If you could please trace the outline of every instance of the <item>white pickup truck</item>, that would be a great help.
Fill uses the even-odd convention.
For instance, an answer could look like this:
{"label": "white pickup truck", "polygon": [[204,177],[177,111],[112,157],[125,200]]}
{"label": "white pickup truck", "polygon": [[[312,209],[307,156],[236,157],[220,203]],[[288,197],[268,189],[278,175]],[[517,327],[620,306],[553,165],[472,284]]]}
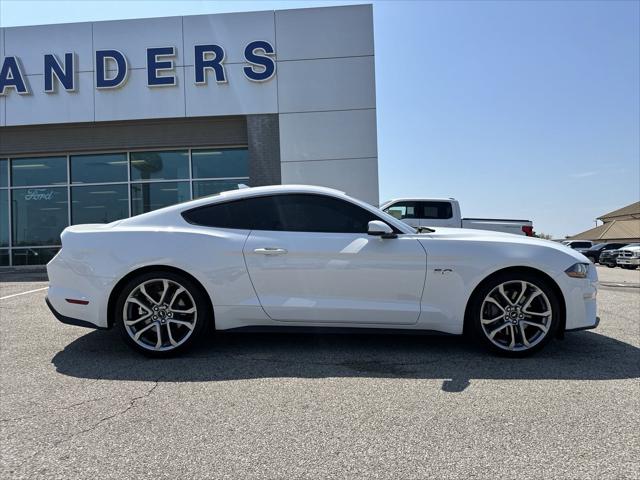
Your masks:
{"label": "white pickup truck", "polygon": [[521,235],[533,236],[533,225],[531,220],[500,219],[476,218],[462,218],[459,202],[452,198],[443,199],[435,198],[401,198],[388,201],[381,205],[382,210],[400,220],[414,227],[442,227],[465,228],[496,231]]}

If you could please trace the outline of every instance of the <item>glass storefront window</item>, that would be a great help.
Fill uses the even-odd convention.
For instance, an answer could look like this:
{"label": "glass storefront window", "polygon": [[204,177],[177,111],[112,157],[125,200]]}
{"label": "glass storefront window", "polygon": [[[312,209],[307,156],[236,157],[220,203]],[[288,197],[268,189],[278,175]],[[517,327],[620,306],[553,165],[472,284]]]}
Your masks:
{"label": "glass storefront window", "polygon": [[0,247],[9,247],[9,209],[8,194],[8,190],[4,189],[5,190],[0,190]]}
{"label": "glass storefront window", "polygon": [[126,153],[113,153],[111,154],[76,155],[70,156],[71,176],[71,183],[96,183],[123,182],[127,182],[127,157]]}
{"label": "glass storefront window", "polygon": [[9,186],[8,185],[8,160],[3,158],[0,158],[0,188]]}
{"label": "glass storefront window", "polygon": [[116,220],[128,217],[129,211],[129,205],[128,188],[127,184],[121,184],[117,185],[87,186],[72,187],[71,192],[71,206],[72,224],[95,223],[109,223]]}
{"label": "glass storefront window", "polygon": [[12,260],[14,266],[37,265],[44,265],[50,261],[56,254],[59,250],[59,248],[25,248],[21,249],[12,249]]}
{"label": "glass storefront window", "polygon": [[189,200],[190,194],[189,182],[155,182],[153,183],[135,183],[131,185],[131,195],[132,215],[136,215],[147,212],[178,203]]}
{"label": "glass storefront window", "polygon": [[54,256],[60,245],[60,234],[68,224],[107,223],[182,202],[244,187],[249,185],[249,152],[247,147],[222,148],[208,147],[192,149],[177,146],[163,151],[95,153],[54,154],[25,158],[0,158],[0,266],[13,265],[44,265]]}
{"label": "glass storefront window", "polygon": [[11,159],[11,170],[12,186],[27,186],[67,184],[67,158],[63,156],[61,157],[42,157]]}
{"label": "glass storefront window", "polygon": [[224,191],[233,190],[246,187],[249,180],[204,180],[202,181],[193,181],[193,198],[199,198],[219,193]]}
{"label": "glass storefront window", "polygon": [[192,168],[193,178],[240,178],[249,176],[248,155],[248,149],[244,148],[236,148],[232,149],[192,150]]}
{"label": "glass storefront window", "polygon": [[51,187],[44,188],[13,189],[11,193],[13,246],[60,245],[60,232],[68,225],[68,210],[67,187]]}
{"label": "glass storefront window", "polygon": [[160,180],[189,179],[188,151],[183,150],[181,151],[165,151],[131,152],[131,181],[144,180]]}

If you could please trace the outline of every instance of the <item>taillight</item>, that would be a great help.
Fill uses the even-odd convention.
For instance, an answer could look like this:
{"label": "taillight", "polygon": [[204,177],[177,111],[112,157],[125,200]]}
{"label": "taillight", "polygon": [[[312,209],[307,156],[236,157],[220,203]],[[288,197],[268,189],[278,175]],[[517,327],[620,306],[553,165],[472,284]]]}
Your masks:
{"label": "taillight", "polygon": [[73,304],[84,305],[88,305],[90,301],[86,300],[78,299],[67,298],[65,299],[68,303]]}
{"label": "taillight", "polygon": [[533,226],[522,226],[522,230],[525,234],[527,236],[533,236]]}

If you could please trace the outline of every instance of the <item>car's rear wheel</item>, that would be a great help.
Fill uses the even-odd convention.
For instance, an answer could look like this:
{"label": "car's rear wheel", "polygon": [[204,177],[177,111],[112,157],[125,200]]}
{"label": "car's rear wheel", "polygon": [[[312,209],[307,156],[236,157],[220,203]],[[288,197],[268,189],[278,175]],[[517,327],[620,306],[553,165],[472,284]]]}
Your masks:
{"label": "car's rear wheel", "polygon": [[543,348],[554,336],[560,322],[560,309],[557,295],[547,282],[535,275],[527,273],[509,272],[492,278],[484,283],[475,293],[471,303],[470,314],[476,338],[486,347],[495,352],[511,356],[520,357],[529,355]]}
{"label": "car's rear wheel", "polygon": [[129,281],[121,291],[116,304],[116,324],[127,344],[139,352],[152,357],[168,357],[184,351],[193,346],[201,335],[209,316],[209,305],[203,292],[192,280],[176,273],[159,271],[145,273]]}

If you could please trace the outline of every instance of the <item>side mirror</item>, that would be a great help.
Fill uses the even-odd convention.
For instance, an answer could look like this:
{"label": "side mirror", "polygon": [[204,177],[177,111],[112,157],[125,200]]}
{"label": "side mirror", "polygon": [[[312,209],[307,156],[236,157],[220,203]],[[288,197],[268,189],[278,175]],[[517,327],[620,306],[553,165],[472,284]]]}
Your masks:
{"label": "side mirror", "polygon": [[368,235],[375,236],[379,236],[382,238],[396,238],[397,236],[389,225],[382,221],[378,220],[374,220],[369,222],[368,223]]}

